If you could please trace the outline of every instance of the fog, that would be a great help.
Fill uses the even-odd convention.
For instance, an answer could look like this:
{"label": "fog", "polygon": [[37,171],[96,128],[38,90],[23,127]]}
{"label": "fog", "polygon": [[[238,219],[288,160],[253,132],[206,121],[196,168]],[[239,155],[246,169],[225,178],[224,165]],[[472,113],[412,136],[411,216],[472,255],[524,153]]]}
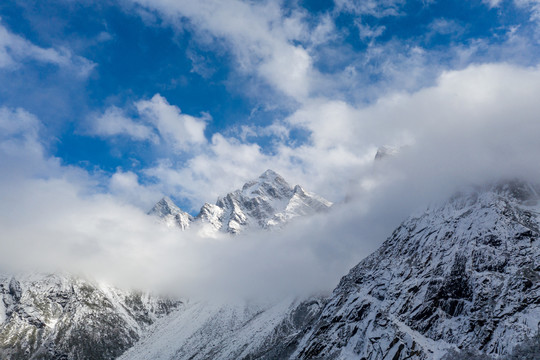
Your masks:
{"label": "fog", "polygon": [[[260,231],[232,237],[224,234],[216,238],[206,238],[193,231],[183,232],[165,227],[146,214],[147,208],[103,186],[103,175],[90,173],[80,168],[63,165],[60,160],[48,154],[39,135],[40,120],[23,110],[0,110],[0,244],[0,264],[4,272],[31,271],[65,271],[84,274],[124,287],[137,288],[189,297],[225,297],[229,296],[278,297],[331,291],[350,268],[376,249],[407,216],[449,196],[460,187],[506,178],[520,177],[537,183],[540,175],[537,160],[540,153],[540,126],[539,115],[540,71],[536,68],[521,68],[508,65],[484,65],[442,74],[435,86],[413,93],[395,93],[382,98],[374,104],[361,108],[346,107],[350,121],[336,122],[337,139],[342,133],[347,151],[358,149],[358,157],[349,163],[346,157],[338,164],[318,160],[323,149],[316,140],[309,149],[299,149],[308,170],[317,174],[303,182],[293,162],[286,163],[285,149],[275,155],[276,172],[293,173],[306,188],[324,194],[344,194],[330,198],[337,203],[330,212],[294,221],[281,231]],[[398,155],[359,164],[357,158],[374,158],[373,144],[400,147]],[[313,117],[309,125],[315,136],[322,136],[317,129],[325,119]],[[158,190],[141,187],[144,196],[159,194]]]}

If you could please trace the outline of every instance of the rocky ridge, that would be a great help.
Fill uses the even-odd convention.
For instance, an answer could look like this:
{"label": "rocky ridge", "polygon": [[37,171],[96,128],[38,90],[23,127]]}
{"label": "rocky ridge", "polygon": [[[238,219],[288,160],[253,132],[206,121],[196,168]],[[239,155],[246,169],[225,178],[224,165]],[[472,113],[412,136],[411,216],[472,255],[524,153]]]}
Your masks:
{"label": "rocky ridge", "polygon": [[[540,322],[540,188],[521,181],[511,181],[482,187],[456,195],[450,199],[404,221],[377,251],[362,261],[343,277],[331,296],[289,299],[273,304],[182,302],[166,300],[135,292],[126,292],[77,278],[55,275],[35,277],[2,277],[0,283],[0,358],[21,359],[113,359],[119,356],[123,359],[320,359],[441,359],[453,353],[452,359],[468,359],[466,354],[477,353],[485,358],[506,359],[518,343],[525,343],[537,333]],[[287,219],[286,210],[296,196],[309,204],[294,187],[280,186],[281,181],[271,173],[251,183],[208,206],[219,225],[230,224],[231,215],[240,209],[244,215],[266,220]],[[257,198],[255,209],[264,201],[273,209],[265,213],[246,213],[246,199]],[[165,201],[155,212],[167,213],[175,208]],[[301,213],[294,204],[294,217]],[[317,207],[310,203],[308,214]],[[213,205],[221,210],[212,212]],[[287,194],[280,198],[276,193]]]}
{"label": "rocky ridge", "polygon": [[267,170],[257,179],[248,182],[240,189],[218,198],[216,204],[205,203],[202,207],[199,214],[194,218],[181,210],[168,198],[161,199],[149,213],[158,217],[169,226],[177,226],[184,231],[193,225],[203,226],[212,231],[219,231],[234,234],[250,229],[274,229],[282,227],[293,218],[308,215],[327,210],[331,207],[332,203],[317,195],[305,190],[299,185],[292,187],[278,174],[271,170]]}
{"label": "rocky ridge", "polygon": [[179,301],[155,297],[140,292],[124,291],[78,277],[67,275],[53,275],[33,274],[16,276],[0,276],[0,359],[13,359],[67,360],[76,359],[115,359],[138,340],[145,330],[159,318],[167,315],[183,305]]}
{"label": "rocky ridge", "polygon": [[148,213],[148,214],[156,217],[168,227],[177,227],[183,230],[188,229],[190,225],[194,220],[193,216],[183,211],[168,197],[164,197],[157,203],[154,206]]}
{"label": "rocky ridge", "polygon": [[514,346],[537,333],[540,322],[540,226],[539,188],[523,182],[513,181],[487,187],[465,194],[456,195],[449,201],[410,218],[401,224],[376,252],[358,264],[342,279],[316,323],[304,338],[292,359],[440,359],[449,351],[459,352],[468,350],[496,358],[508,356]]}

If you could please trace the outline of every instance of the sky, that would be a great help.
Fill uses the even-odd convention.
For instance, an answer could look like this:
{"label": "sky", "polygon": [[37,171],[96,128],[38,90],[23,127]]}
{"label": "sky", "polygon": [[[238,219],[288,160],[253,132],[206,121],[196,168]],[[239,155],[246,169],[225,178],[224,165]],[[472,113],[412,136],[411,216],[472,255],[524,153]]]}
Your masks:
{"label": "sky", "polygon": [[[153,266],[159,257],[162,267],[139,275],[153,280],[165,272],[184,275],[166,280],[189,286],[211,280],[216,272],[235,279],[258,260],[261,265],[245,283],[260,283],[260,278],[274,272],[273,283],[288,290],[307,283],[306,288],[328,287],[379,244],[407,214],[447,195],[460,186],[515,176],[538,181],[540,90],[540,1],[531,0],[437,1],[378,0],[262,1],[220,0],[106,0],[97,2],[86,0],[7,0],[0,2],[0,239],[4,248],[0,266],[7,268],[27,262],[86,264],[81,268],[134,274]],[[265,234],[256,235],[258,247],[247,239],[217,244],[160,229],[144,215],[162,196],[170,196],[181,208],[195,215],[205,202],[214,203],[217,197],[241,186],[268,168],[341,206],[318,228],[312,220],[293,227],[273,243]],[[397,156],[378,163],[373,158],[381,145],[400,149]],[[281,279],[291,272],[299,273],[284,285]]]}

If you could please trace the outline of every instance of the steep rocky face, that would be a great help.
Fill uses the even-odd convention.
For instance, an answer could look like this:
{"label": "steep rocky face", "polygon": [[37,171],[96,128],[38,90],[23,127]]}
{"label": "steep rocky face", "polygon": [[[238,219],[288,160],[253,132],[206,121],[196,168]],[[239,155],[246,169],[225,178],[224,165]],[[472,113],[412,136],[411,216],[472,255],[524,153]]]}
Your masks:
{"label": "steep rocky face", "polygon": [[328,201],[314,194],[307,192],[298,185],[293,188],[279,175],[272,170],[268,170],[257,179],[249,182],[240,189],[219,198],[215,206],[206,204],[198,217],[202,222],[210,223],[218,230],[236,234],[247,228],[261,228],[266,229],[280,227],[295,217],[308,215],[317,212],[327,210],[332,204]]}
{"label": "steep rocky face", "polygon": [[171,227],[178,227],[183,230],[185,230],[189,228],[194,219],[191,215],[183,211],[177,206],[174,203],[170,198],[164,197],[150,210],[148,214],[158,217],[166,226]]}
{"label": "steep rocky face", "polygon": [[293,188],[279,175],[271,170],[267,170],[258,179],[248,182],[240,189],[232,192],[218,199],[215,205],[205,203],[195,220],[182,211],[167,198],[162,199],[149,213],[160,217],[170,226],[178,226],[183,230],[187,229],[194,222],[213,231],[219,231],[236,234],[247,229],[269,229],[281,227],[295,217],[308,215],[329,209],[332,203],[316,195],[306,191],[299,184]]}
{"label": "steep rocky face", "polygon": [[152,297],[147,294],[123,291],[76,277],[55,275],[39,275],[35,274],[15,277],[0,276],[0,359],[115,359],[138,340],[144,330],[158,319],[170,313],[181,306],[181,302]]}
{"label": "steep rocky face", "polygon": [[431,209],[402,223],[380,249],[353,268],[341,281],[314,327],[303,339],[293,358],[306,359],[439,359],[450,350],[470,349],[496,357],[509,354],[514,346],[537,332],[540,321],[540,261],[538,188],[522,182],[508,182],[456,196],[446,203]]}
{"label": "steep rocky face", "polygon": [[287,299],[278,303],[268,304],[241,302],[228,303],[212,302],[187,303],[184,309],[158,322],[139,343],[122,355],[121,360],[142,360],[151,359],[170,360],[187,359],[198,360],[213,359],[217,360],[242,359],[286,359],[293,353],[303,335],[320,313],[325,301],[317,296],[306,300]]}

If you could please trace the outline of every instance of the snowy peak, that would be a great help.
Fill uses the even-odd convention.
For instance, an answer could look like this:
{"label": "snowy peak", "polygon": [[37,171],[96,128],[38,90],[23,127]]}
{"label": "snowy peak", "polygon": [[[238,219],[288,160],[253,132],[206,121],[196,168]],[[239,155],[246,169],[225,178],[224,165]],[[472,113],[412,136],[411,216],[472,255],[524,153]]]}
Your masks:
{"label": "snowy peak", "polygon": [[267,199],[278,199],[289,198],[293,190],[289,184],[285,180],[285,179],[275,172],[271,170],[267,170],[256,180],[247,182],[242,188],[241,192],[243,196],[251,198],[259,197]]}
{"label": "snowy peak", "polygon": [[183,230],[187,229],[194,223],[198,224],[203,227],[205,233],[218,231],[227,233],[236,234],[248,229],[267,229],[280,228],[295,217],[310,215],[327,210],[331,207],[332,203],[319,196],[306,191],[300,186],[291,187],[284,178],[272,170],[267,170],[256,179],[247,182],[239,189],[218,198],[215,205],[206,203],[202,207],[199,214],[194,218],[181,210],[167,196],[159,201],[149,213],[157,216],[170,227],[179,227]]}
{"label": "snowy peak", "polygon": [[178,227],[183,230],[186,230],[194,219],[191,215],[183,211],[168,197],[163,197],[147,214],[156,216],[164,223],[169,227]]}
{"label": "snowy peak", "polygon": [[540,208],[537,204],[537,187],[521,181],[510,181],[482,187],[456,195],[449,200],[403,222],[377,251],[358,264],[340,282],[318,322],[303,340],[295,357],[302,359],[322,358],[415,359],[439,359],[452,349],[468,349],[498,358],[508,355],[517,343],[536,334],[540,320],[540,266],[538,260],[540,256]]}
{"label": "snowy peak", "polygon": [[314,194],[307,192],[298,185],[293,188],[278,174],[271,170],[267,170],[256,179],[248,182],[240,189],[219,198],[216,203],[216,208],[210,208],[207,204],[201,211],[200,218],[205,222],[213,224],[216,230],[236,234],[247,229],[271,229],[281,227],[295,217],[309,215],[329,209],[332,203]]}
{"label": "snowy peak", "polygon": [[150,215],[155,215],[160,217],[164,217],[168,215],[174,215],[179,212],[181,211],[174,203],[169,197],[163,197],[159,202],[154,205],[154,206],[149,212]]}

